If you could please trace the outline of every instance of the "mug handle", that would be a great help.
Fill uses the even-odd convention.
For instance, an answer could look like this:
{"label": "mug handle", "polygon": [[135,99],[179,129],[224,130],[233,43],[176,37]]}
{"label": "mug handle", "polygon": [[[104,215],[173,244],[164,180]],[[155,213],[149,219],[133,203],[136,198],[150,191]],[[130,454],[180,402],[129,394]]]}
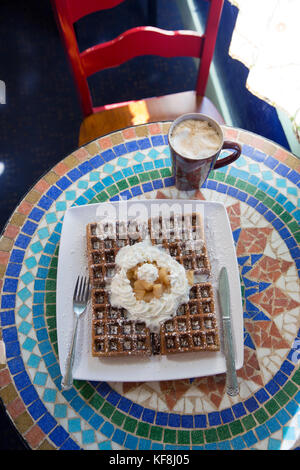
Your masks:
{"label": "mug handle", "polygon": [[213,169],[217,169],[221,167],[225,166],[233,162],[238,159],[241,154],[241,147],[238,143],[230,141],[224,141],[223,145],[221,150],[226,149],[233,149],[234,151],[233,153],[222,159],[218,159],[215,164],[213,168]]}

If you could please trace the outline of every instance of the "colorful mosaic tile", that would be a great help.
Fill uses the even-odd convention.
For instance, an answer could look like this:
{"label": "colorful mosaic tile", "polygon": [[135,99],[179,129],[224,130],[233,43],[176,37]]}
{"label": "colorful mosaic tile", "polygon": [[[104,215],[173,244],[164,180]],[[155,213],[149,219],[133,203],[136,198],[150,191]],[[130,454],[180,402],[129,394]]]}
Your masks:
{"label": "colorful mosaic tile", "polygon": [[[2,339],[5,345],[6,365],[0,368],[0,395],[13,422],[33,449],[166,449],[231,449],[290,449],[299,445],[300,373],[299,369],[300,347],[300,296],[299,281],[300,259],[300,190],[299,160],[275,145],[268,146],[265,140],[244,131],[224,127],[225,135],[242,143],[242,156],[236,163],[213,172],[201,190],[186,194],[175,189],[167,138],[168,123],[157,123],[123,130],[99,139],[67,157],[42,179],[17,207],[0,241],[1,315]],[[238,372],[240,396],[230,398],[225,392],[225,374],[175,381],[118,383],[75,381],[71,390],[63,392],[60,385],[61,379],[58,357],[56,322],[56,280],[59,244],[64,212],[68,207],[124,198],[191,198],[222,202],[228,210],[239,265],[244,311],[244,365]]]}

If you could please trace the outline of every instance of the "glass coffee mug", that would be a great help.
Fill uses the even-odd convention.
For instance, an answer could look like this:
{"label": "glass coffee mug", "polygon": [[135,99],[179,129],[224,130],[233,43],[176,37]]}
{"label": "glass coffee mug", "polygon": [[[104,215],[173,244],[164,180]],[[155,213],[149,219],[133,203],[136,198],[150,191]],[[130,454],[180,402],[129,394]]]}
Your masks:
{"label": "glass coffee mug", "polygon": [[[238,159],[241,153],[241,148],[238,143],[230,141],[224,141],[224,137],[222,129],[218,123],[210,117],[199,113],[189,113],[181,116],[174,120],[169,129],[168,136],[173,165],[173,174],[175,177],[175,184],[177,189],[186,191],[200,188],[206,180],[211,170],[220,168],[233,162]],[[184,121],[189,120],[188,125],[194,127],[191,137],[188,130],[184,129],[182,134],[178,133],[178,125],[185,126]],[[222,149],[231,149],[234,151],[229,155],[219,160],[218,159]],[[199,149],[199,156],[195,156],[194,150],[197,145],[197,137],[198,137],[203,149],[203,154]],[[192,121],[206,121],[203,129],[197,129],[197,122],[194,126]],[[203,147],[203,139],[209,143],[207,148]],[[184,140],[184,150],[180,143],[181,135]],[[197,131],[205,135],[197,135]]]}

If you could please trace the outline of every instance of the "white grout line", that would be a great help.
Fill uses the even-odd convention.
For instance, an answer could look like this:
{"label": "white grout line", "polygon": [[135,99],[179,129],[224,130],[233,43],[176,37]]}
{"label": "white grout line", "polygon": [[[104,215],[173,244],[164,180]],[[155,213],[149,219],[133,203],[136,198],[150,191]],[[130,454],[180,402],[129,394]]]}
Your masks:
{"label": "white grout line", "polygon": [[1,339],[0,342],[0,365],[5,364],[6,362],[5,356],[6,358],[5,350],[5,346],[3,341]]}

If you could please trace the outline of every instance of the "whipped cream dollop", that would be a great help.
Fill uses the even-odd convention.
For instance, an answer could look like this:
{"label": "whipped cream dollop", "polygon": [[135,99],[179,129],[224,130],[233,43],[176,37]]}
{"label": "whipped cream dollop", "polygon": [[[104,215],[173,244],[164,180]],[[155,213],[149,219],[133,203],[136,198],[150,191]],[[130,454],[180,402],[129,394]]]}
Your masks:
{"label": "whipped cream dollop", "polygon": [[137,271],[137,275],[138,279],[147,281],[148,282],[154,282],[158,277],[158,269],[152,264],[151,264],[146,263],[139,267]]}
{"label": "whipped cream dollop", "polygon": [[[127,320],[144,322],[151,331],[155,332],[159,330],[161,323],[174,316],[180,304],[188,302],[190,288],[184,267],[173,258],[169,254],[165,249],[152,245],[150,240],[146,240],[130,246],[130,244],[120,249],[116,257],[117,271],[110,284],[110,301],[111,305],[119,308],[125,308],[128,313]],[[149,302],[142,300],[137,300],[127,275],[127,271],[140,263],[153,262],[155,261],[158,267],[164,267],[169,271],[170,287],[169,292],[164,292],[160,298],[154,298]],[[138,269],[143,268],[141,276],[144,280],[146,276],[149,278],[154,276],[154,271],[151,264],[145,265],[145,264]]]}

